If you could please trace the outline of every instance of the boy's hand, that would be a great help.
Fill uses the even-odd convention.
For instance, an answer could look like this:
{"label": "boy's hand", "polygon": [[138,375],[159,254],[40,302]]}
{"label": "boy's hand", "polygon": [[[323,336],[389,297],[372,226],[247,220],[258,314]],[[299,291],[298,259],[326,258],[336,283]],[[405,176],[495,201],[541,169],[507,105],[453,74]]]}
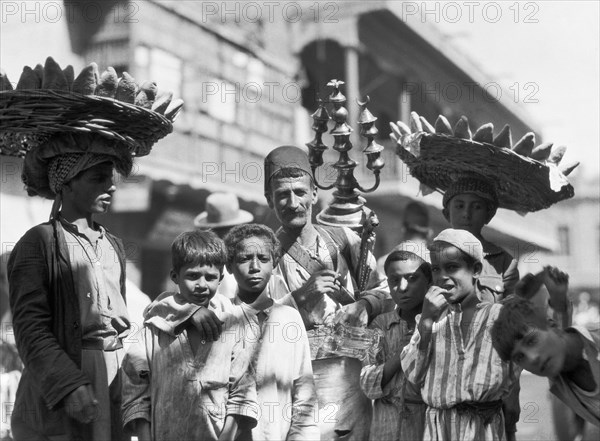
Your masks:
{"label": "boy's hand", "polygon": [[559,311],[564,311],[567,309],[568,301],[568,295],[569,275],[556,267],[546,266],[543,271],[543,282],[549,292],[550,298],[550,303],[553,309]]}
{"label": "boy's hand", "polygon": [[335,271],[329,270],[321,270],[311,275],[307,282],[300,288],[292,293],[297,305],[309,311],[327,294],[333,293],[340,289],[340,284]]}
{"label": "boy's hand", "polygon": [[93,391],[90,385],[82,385],[65,397],[64,402],[65,410],[68,416],[84,424],[88,424],[94,421],[98,416],[98,402],[95,398]]}
{"label": "boy's hand", "polygon": [[201,307],[195,312],[189,320],[198,331],[202,340],[210,341],[214,341],[218,340],[222,332],[222,326],[223,322],[218,318],[214,312],[205,307]]}
{"label": "boy's hand", "polygon": [[448,292],[437,286],[433,286],[429,288],[423,303],[423,307],[421,315],[421,320],[423,321],[427,319],[431,320],[432,322],[436,322],[448,305],[445,294]]}

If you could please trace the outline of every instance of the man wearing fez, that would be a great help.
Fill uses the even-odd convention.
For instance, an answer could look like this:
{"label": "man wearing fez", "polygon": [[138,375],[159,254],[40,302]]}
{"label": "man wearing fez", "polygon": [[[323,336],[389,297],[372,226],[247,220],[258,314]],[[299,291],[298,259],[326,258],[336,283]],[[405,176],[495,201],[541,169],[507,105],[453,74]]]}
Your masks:
{"label": "man wearing fez", "polygon": [[319,343],[323,341],[323,325],[345,324],[351,326],[363,327],[376,316],[383,312],[389,304],[389,290],[386,280],[376,270],[376,260],[370,252],[366,259],[371,270],[366,289],[359,293],[356,284],[360,257],[360,237],[350,229],[343,227],[327,227],[314,224],[312,220],[312,207],[317,201],[317,188],[313,179],[308,157],[299,147],[281,146],[270,152],[265,159],[265,194],[269,207],[273,209],[281,226],[277,234],[283,248],[278,270],[290,293],[279,301],[297,307],[308,331],[319,406],[318,422],[321,430],[322,439],[334,439],[345,435],[344,439],[363,440],[368,438],[371,410],[371,403],[360,390],[359,379],[361,365],[358,359],[338,356],[319,350]]}

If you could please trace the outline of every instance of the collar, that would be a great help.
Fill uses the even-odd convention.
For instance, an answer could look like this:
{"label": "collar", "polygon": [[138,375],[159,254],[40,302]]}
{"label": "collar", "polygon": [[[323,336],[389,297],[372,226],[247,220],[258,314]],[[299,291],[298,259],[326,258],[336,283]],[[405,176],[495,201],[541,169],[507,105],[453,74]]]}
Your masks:
{"label": "collar", "polygon": [[[84,237],[88,237],[79,231],[77,225],[69,222],[59,213],[59,216],[58,216],[60,223],[67,232]],[[99,239],[103,238],[106,231],[104,227],[94,221],[92,226],[94,230],[100,233]]]}
{"label": "collar", "polygon": [[[249,304],[245,303],[241,301],[238,295],[240,288],[236,289],[236,295],[233,302],[236,305],[242,306],[243,308],[248,309],[255,314],[262,311],[268,315],[270,315],[274,305],[274,302],[268,292],[268,285],[253,303]],[[261,307],[261,305],[267,305],[265,304],[271,305],[266,307]]]}
{"label": "collar", "polygon": [[401,309],[397,308],[390,314],[392,316],[391,317],[389,321],[386,325],[386,330],[388,330],[395,324],[399,324],[404,321],[400,316],[400,310]]}

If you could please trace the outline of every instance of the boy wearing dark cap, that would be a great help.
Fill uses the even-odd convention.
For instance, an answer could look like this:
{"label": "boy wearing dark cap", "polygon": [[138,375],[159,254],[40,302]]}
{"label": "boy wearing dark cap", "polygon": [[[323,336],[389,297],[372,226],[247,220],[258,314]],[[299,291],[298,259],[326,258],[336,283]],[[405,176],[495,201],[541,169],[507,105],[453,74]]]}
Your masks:
{"label": "boy wearing dark cap", "polygon": [[482,302],[478,292],[477,281],[481,274],[484,256],[481,244],[475,236],[467,231],[448,229],[437,235],[430,248],[432,265],[433,285],[427,293],[415,333],[411,341],[401,353],[402,367],[408,379],[421,387],[421,395],[427,406],[424,439],[443,440],[506,440],[502,402],[509,394],[519,377],[520,371],[514,364],[502,361],[492,345],[489,330],[501,308],[500,304]]}

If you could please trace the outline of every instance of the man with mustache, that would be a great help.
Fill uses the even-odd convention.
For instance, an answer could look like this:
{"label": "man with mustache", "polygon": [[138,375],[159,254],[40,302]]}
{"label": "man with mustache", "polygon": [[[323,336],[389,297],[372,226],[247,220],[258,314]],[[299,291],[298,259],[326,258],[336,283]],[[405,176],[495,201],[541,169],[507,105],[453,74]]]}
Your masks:
{"label": "man with mustache", "polygon": [[368,255],[367,263],[372,270],[365,290],[358,293],[357,280],[360,252],[360,237],[348,228],[327,227],[312,224],[312,207],[317,201],[317,191],[307,154],[298,147],[290,146],[281,146],[270,152],[265,159],[265,198],[282,226],[277,233],[282,246],[283,255],[278,264],[278,272],[285,282],[290,293],[279,300],[298,308],[308,332],[320,410],[319,423],[322,439],[332,439],[345,435],[350,439],[362,440],[368,437],[370,421],[371,403],[362,392],[359,385],[360,363],[358,359],[337,356],[317,349],[321,340],[323,326],[338,323],[363,327],[376,316],[385,311],[390,299],[387,282],[376,270],[376,261],[372,254]]}

